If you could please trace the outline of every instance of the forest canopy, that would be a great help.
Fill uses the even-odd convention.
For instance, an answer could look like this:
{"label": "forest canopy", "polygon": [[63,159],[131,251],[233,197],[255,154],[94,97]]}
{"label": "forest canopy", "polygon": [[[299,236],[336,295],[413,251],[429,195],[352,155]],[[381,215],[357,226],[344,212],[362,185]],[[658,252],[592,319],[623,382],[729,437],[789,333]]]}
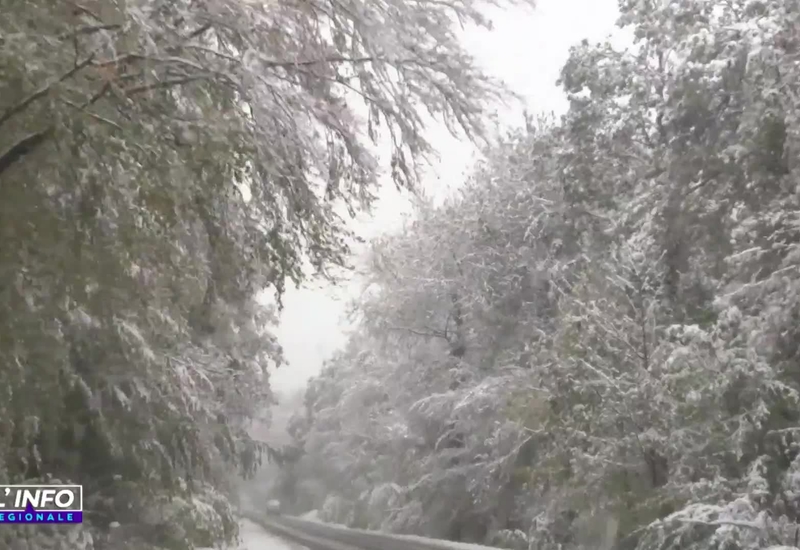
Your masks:
{"label": "forest canopy", "polygon": [[[428,120],[437,120],[470,139],[486,137],[484,110],[507,91],[482,74],[457,42],[460,25],[489,25],[477,1],[316,0],[0,0],[0,391],[0,482],[66,481],[84,484],[87,527],[78,538],[65,532],[31,531],[32,548],[45,548],[47,536],[84,550],[111,536],[117,548],[192,548],[234,540],[237,528],[232,508],[233,474],[252,475],[263,450],[247,434],[248,423],[271,399],[268,370],[284,362],[272,330],[285,285],[302,280],[306,261],[320,273],[347,260],[350,234],[343,213],[368,206],[380,175],[388,170],[397,185],[413,189],[417,183],[416,162],[432,150],[425,133]],[[255,298],[264,290],[273,290],[279,301],[267,305]],[[17,529],[7,529],[4,536],[21,541]]]}
{"label": "forest canopy", "polygon": [[374,244],[365,295],[356,303],[358,329],[307,391],[305,410],[294,419],[294,437],[304,456],[285,472],[284,491],[297,511],[319,508],[323,519],[358,526],[527,549],[752,549],[795,544],[800,521],[799,433],[800,203],[797,157],[800,133],[800,5],[792,0],[622,1],[619,24],[636,37],[630,49],[584,42],[573,47],[559,80],[570,109],[557,120],[534,120],[492,148],[457,194],[444,204],[423,206],[404,229]]}

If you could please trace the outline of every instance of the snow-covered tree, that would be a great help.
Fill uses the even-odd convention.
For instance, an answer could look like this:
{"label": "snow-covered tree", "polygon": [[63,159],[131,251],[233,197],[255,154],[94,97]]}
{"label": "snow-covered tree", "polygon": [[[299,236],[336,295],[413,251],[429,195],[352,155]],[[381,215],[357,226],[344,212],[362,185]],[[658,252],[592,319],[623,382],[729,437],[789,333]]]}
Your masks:
{"label": "snow-covered tree", "polygon": [[[535,125],[491,149],[459,194],[441,207],[422,207],[412,226],[378,244],[368,293],[357,306],[362,320],[346,363],[367,349],[371,374],[383,387],[399,421],[420,442],[399,475],[381,473],[373,487],[395,484],[384,527],[515,544],[525,539],[530,548],[757,548],[795,544],[799,520],[796,501],[797,439],[797,201],[797,105],[800,7],[795,0],[674,2],[620,2],[621,22],[637,40],[627,51],[585,42],[574,47],[559,80],[571,102],[567,114],[554,125]],[[345,370],[319,385],[344,388],[356,380]],[[385,456],[380,446],[373,446],[370,461]]]}
{"label": "snow-covered tree", "polygon": [[275,312],[255,300],[260,291],[271,288],[279,298],[287,281],[300,281],[306,257],[319,272],[346,261],[348,233],[341,213],[368,204],[385,159],[397,184],[414,187],[416,162],[430,150],[424,131],[432,116],[473,138],[485,137],[482,109],[504,89],[483,76],[457,43],[456,24],[488,24],[474,1],[262,2],[231,0],[88,0],[84,1],[4,0],[0,2],[0,237],[0,415],[0,480],[56,477],[84,483],[92,525],[102,528],[114,521],[149,544],[181,548],[229,539],[237,532],[225,494],[233,468],[250,475],[259,462],[258,445],[247,436],[248,419],[270,401],[267,368],[282,363],[280,350],[270,332]]}

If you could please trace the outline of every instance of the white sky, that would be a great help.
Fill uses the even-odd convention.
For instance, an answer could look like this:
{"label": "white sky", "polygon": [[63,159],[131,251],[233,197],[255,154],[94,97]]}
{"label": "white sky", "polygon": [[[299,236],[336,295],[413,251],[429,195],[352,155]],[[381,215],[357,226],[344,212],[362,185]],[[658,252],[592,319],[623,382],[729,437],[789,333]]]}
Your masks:
{"label": "white sky", "polygon": [[[540,0],[536,10],[493,10],[494,31],[471,31],[464,36],[465,45],[488,73],[503,80],[513,90],[525,98],[529,112],[562,113],[566,107],[566,100],[555,84],[570,47],[586,37],[592,41],[601,40],[613,31],[618,12],[616,0]],[[277,334],[289,363],[271,374],[272,388],[280,393],[298,391],[318,372],[323,363],[345,340],[344,329],[346,322],[343,316],[347,301],[357,291],[354,284],[335,287],[312,281],[299,289],[289,288],[284,298],[285,307]],[[475,153],[472,147],[451,137],[444,129],[432,129],[431,139],[439,151],[440,159],[425,183],[426,192],[438,197],[460,184],[473,161]],[[361,217],[355,227],[362,237],[368,238],[400,227],[404,213],[411,211],[407,199],[396,191],[392,185],[387,185],[380,193],[378,203],[371,218]],[[522,112],[503,114],[500,122],[511,127],[522,124]]]}

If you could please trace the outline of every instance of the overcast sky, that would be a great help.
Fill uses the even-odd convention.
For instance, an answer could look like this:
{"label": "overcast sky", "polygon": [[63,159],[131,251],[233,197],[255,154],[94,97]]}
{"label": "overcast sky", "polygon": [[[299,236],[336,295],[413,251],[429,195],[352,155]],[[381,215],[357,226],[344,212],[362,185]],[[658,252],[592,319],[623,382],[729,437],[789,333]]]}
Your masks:
{"label": "overcast sky", "polygon": [[[471,31],[464,36],[466,46],[488,73],[502,79],[516,92],[523,96],[531,113],[562,113],[566,107],[566,100],[555,84],[570,47],[585,38],[594,41],[603,39],[613,31],[618,12],[616,0],[540,0],[535,10],[495,10],[490,13],[494,22],[493,31]],[[327,357],[344,343],[345,321],[343,317],[347,301],[357,291],[354,284],[335,287],[311,281],[302,288],[288,290],[278,335],[289,363],[270,375],[272,387],[280,393],[300,390],[310,377],[317,373]],[[433,129],[431,138],[441,157],[425,182],[426,193],[441,196],[460,184],[476,156],[472,147],[451,137],[442,129]],[[370,218],[361,217],[355,227],[363,237],[368,238],[400,227],[404,215],[410,212],[407,198],[395,191],[392,185],[387,185],[381,192],[378,204]],[[521,112],[503,113],[501,123],[517,127],[522,121]]]}

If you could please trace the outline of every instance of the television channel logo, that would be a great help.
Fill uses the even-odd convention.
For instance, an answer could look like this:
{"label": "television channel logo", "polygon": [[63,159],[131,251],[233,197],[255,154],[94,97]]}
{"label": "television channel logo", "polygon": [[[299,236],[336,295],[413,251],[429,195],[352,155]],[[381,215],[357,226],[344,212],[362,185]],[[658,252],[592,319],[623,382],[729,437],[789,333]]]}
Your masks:
{"label": "television channel logo", "polygon": [[0,485],[0,524],[70,524],[83,523],[83,490],[81,485]]}

